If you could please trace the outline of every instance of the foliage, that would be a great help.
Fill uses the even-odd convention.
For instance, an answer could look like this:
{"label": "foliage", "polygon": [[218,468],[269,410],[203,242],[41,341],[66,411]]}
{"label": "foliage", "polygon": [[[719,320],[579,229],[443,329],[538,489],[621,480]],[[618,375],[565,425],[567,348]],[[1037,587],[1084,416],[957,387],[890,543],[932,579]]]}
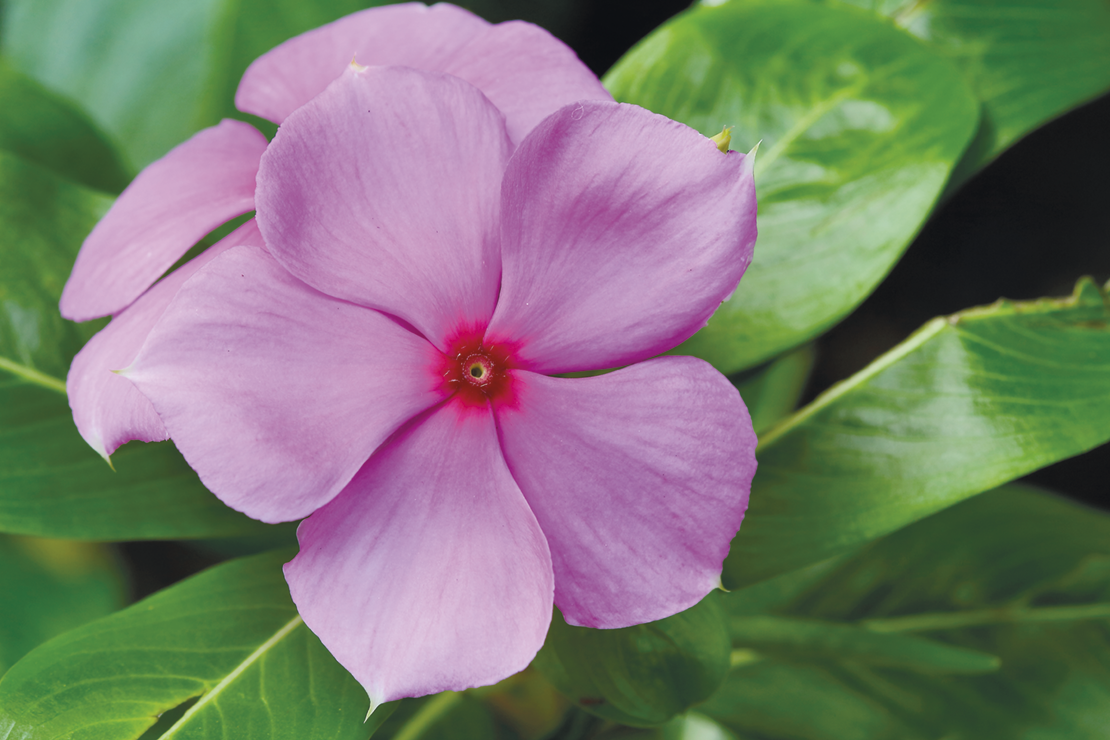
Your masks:
{"label": "foliage", "polygon": [[[679,352],[701,356],[732,377],[744,396],[761,439],[750,511],[725,563],[723,592],[668,620],[607,632],[567,626],[557,613],[535,667],[496,686],[386,704],[365,721],[366,695],[299,620],[281,573],[288,549],[229,560],[123,609],[125,575],[106,540],[213,538],[205,553],[244,554],[289,541],[291,531],[259,524],[219,504],[169,443],[125,445],[106,466],[73,429],[64,389],[69,361],[103,322],[76,325],[59,318],[56,302],[81,242],[134,172],[204,126],[235,115],[232,94],[252,58],[284,39],[374,2],[211,0],[8,0],[3,6],[0,55],[0,533],[0,738],[521,738],[731,738],[761,740],[924,738],[1097,738],[1110,726],[1110,516],[1010,481],[1110,440],[1110,307],[1105,288],[1080,275],[1071,297],[996,303],[935,319],[859,372],[798,409],[814,358],[813,341],[859,305],[893,267],[941,200],[1030,130],[1110,89],[1110,5],[1092,0],[705,0],[650,33],[603,78],[616,99],[641,105],[712,135],[728,124],[735,149],[757,148],[760,241],[740,289]],[[544,5],[551,17],[577,17],[573,3]]]}

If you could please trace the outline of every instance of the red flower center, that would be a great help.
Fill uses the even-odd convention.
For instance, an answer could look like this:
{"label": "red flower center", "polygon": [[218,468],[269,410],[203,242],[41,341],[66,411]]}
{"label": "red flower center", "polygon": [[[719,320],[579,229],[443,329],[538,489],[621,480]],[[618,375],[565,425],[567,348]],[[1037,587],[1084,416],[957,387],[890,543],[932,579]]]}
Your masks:
{"label": "red flower center", "polygon": [[507,371],[512,366],[510,349],[506,346],[484,345],[481,332],[471,332],[461,336],[452,343],[450,352],[446,355],[442,375],[448,388],[458,400],[466,405],[485,407],[488,401],[502,401],[511,396],[511,378]]}

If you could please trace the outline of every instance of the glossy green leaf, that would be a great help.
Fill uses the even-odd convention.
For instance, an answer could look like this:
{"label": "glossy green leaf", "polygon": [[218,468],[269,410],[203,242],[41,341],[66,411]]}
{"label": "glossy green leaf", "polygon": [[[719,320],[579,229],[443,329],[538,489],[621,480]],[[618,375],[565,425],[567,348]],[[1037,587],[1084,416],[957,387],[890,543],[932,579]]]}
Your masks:
{"label": "glossy green leaf", "polygon": [[[775,610],[781,614],[840,623],[886,635],[920,634],[951,646],[994,654],[1002,660],[998,672],[971,676],[940,676],[818,656],[781,659],[772,655],[737,666],[722,689],[699,709],[744,736],[775,740],[866,740],[1015,738],[1096,740],[1110,727],[1110,516],[1013,484],[962,503],[874,543],[839,563]],[[744,590],[729,596],[743,600]]]}
{"label": "glossy green leaf", "polygon": [[795,410],[804,390],[814,363],[816,354],[813,345],[805,345],[783,355],[764,366],[733,379],[750,413],[755,431],[761,433]]}
{"label": "glossy green leaf", "polygon": [[68,181],[41,167],[0,149],[0,262],[3,266],[0,276],[0,370],[39,380],[46,386],[56,387],[68,370],[69,361],[87,339],[76,325],[62,319],[58,311],[58,299],[83,239],[112,203],[111,197]]}
{"label": "glossy green leaf", "polygon": [[1049,120],[1110,89],[1110,4],[1101,0],[931,0],[841,0],[888,16],[896,25],[921,38],[955,62],[982,103],[982,118],[977,135],[952,179],[961,182],[1022,136]]}
{"label": "glossy green leaf", "polygon": [[887,533],[967,497],[999,485],[1045,465],[1080,453],[1110,439],[1110,312],[1104,293],[1090,280],[1083,279],[1072,297],[1023,303],[1005,301],[931,321],[909,339],[763,435],[756,453],[759,463],[747,516],[725,564],[725,585],[731,588],[816,562]]}
{"label": "glossy green leaf", "polygon": [[485,705],[469,693],[444,692],[436,695],[414,699],[405,699],[394,703],[397,709],[380,726],[373,736],[378,740],[486,740],[499,737],[504,734],[498,726],[494,717]]}
{"label": "glossy green leaf", "polygon": [[219,738],[289,740],[365,738],[389,715],[388,704],[363,723],[369,700],[360,685],[340,666],[302,622],[290,600],[280,566],[292,553],[280,551],[225,563],[160,592],[127,609],[67,633],[32,651],[0,680],[0,737],[95,738],[99,740],[129,740],[139,737],[164,712],[196,699],[161,738]]}
{"label": "glossy green leaf", "polygon": [[123,579],[112,552],[105,545],[46,539],[4,536],[0,538],[0,637],[0,675],[32,648],[61,633],[108,614],[123,606],[125,595]]}
{"label": "glossy green leaf", "polygon": [[73,425],[63,386],[70,361],[90,334],[88,327],[72,324],[58,315],[57,301],[82,239],[111,203],[110,197],[75,184],[7,152],[0,151],[0,332],[0,498],[0,531],[46,536],[89,539],[129,539],[222,536],[258,532],[266,527],[226,507],[207,491],[171,444],[130,443],[113,456],[116,473],[86,445]]}
{"label": "glossy green leaf", "polygon": [[105,191],[119,192],[131,179],[115,152],[85,115],[29,78],[12,69],[6,61],[0,59],[0,150],[9,151],[90,187]]}
{"label": "glossy green leaf", "polygon": [[634,726],[661,724],[709,696],[723,681],[728,671],[730,650],[728,632],[717,602],[719,594],[713,592],[693,608],[662,620],[618,630],[599,630],[568,626],[556,611],[547,639],[534,664],[554,685],[580,707],[606,719]]}
{"label": "glossy green leaf", "polygon": [[760,653],[789,658],[822,658],[856,661],[864,664],[905,668],[917,671],[935,673],[982,673],[996,671],[1000,663],[995,656],[908,635],[876,632],[866,628],[823,621],[763,615],[734,617],[729,622],[734,647],[746,648]]}
{"label": "glossy green leaf", "polygon": [[131,165],[140,169],[201,128],[217,123],[223,117],[249,118],[233,109],[233,96],[241,74],[255,57],[290,37],[361,8],[379,3],[354,0],[168,0],[152,3],[145,0],[8,0],[2,40],[4,51],[21,71],[80,104],[125,152]]}
{"label": "glossy green leaf", "polygon": [[976,127],[976,102],[954,66],[886,22],[858,9],[820,6],[801,0],[739,0],[716,7],[697,7],[673,19],[642,41],[605,76],[605,83],[619,100],[636,103],[712,135],[730,124],[734,149],[747,150],[762,140],[755,168],[760,226],[754,260],[736,292],[678,353],[702,356],[727,374],[753,366],[817,336],[864,299],[894,264],[926,218]]}

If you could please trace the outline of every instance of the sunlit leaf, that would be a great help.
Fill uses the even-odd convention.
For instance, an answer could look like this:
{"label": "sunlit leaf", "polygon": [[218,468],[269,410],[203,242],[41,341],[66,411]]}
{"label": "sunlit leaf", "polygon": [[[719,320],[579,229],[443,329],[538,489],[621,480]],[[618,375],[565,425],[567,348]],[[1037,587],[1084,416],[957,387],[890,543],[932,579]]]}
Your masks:
{"label": "sunlit leaf", "polygon": [[952,179],[963,181],[1022,136],[1047,121],[1110,89],[1110,5],[1103,0],[935,0],[830,0],[850,3],[886,15],[898,26],[923,39],[956,63],[983,104],[982,120],[977,135]]}
{"label": "sunlit leaf", "polygon": [[1110,311],[1104,294],[1092,281],[1083,279],[1072,297],[1023,303],[1005,301],[931,321],[902,344],[763,435],[756,455],[759,463],[747,516],[725,564],[725,586],[750,583],[826,558],[894,530],[960,500],[1110,440]]}
{"label": "sunlit leaf", "polygon": [[277,552],[225,563],[160,592],[127,609],[67,633],[32,651],[0,680],[0,737],[96,738],[100,740],[133,740],[154,724],[161,714],[193,701],[161,737],[258,739],[365,738],[388,716],[392,706],[385,705],[363,723],[369,700],[360,685],[337,663],[297,616],[281,572],[281,563],[293,553]]}
{"label": "sunlit leaf", "polygon": [[810,339],[840,319],[869,294],[897,260],[930,211],[949,174],[975,130],[978,106],[954,65],[881,19],[855,8],[826,7],[799,0],[736,0],[718,7],[697,7],[675,18],[644,39],[605,76],[605,83],[619,100],[636,103],[712,135],[731,125],[733,148],[745,151],[761,141],[756,167],[760,230],[753,261],[734,296],[723,304],[706,327],[676,351],[705,358],[728,374],[758,364]]}
{"label": "sunlit leaf", "polygon": [[234,109],[233,97],[240,75],[254,58],[286,39],[361,8],[379,3],[356,0],[168,0],[154,3],[137,0],[7,0],[2,47],[18,69],[80,104],[126,154],[130,165],[140,169],[198,130],[228,116],[245,117]]}

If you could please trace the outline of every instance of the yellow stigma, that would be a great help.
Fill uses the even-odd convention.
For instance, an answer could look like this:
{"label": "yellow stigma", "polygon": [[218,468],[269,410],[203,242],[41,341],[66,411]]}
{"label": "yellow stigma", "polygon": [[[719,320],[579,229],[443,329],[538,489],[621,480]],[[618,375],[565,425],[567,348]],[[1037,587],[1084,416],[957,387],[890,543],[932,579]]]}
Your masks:
{"label": "yellow stigma", "polygon": [[353,55],[350,64],[351,69],[357,72],[360,72],[368,68],[366,67],[368,66],[360,65],[357,61],[356,55]]}
{"label": "yellow stigma", "polygon": [[733,127],[729,126],[723,126],[722,131],[718,134],[709,138],[716,144],[718,149],[722,152],[728,152],[731,141],[731,131]]}

